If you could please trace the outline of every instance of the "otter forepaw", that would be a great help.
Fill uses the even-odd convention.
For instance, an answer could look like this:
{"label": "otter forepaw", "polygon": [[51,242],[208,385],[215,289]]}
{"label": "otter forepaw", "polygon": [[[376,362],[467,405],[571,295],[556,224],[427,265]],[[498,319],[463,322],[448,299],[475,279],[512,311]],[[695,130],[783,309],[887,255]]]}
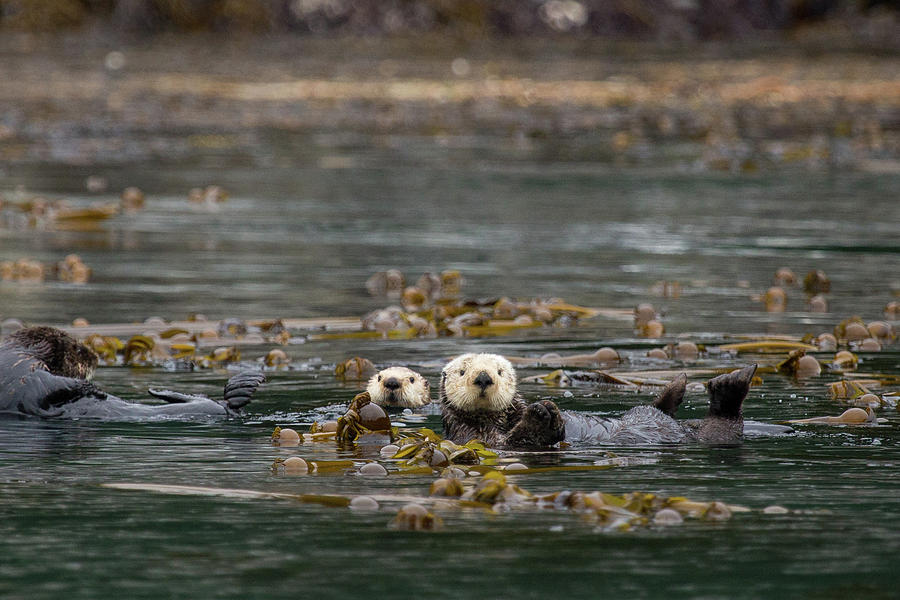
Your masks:
{"label": "otter forepaw", "polygon": [[563,440],[565,436],[565,430],[564,421],[557,405],[553,401],[543,400],[529,405],[525,408],[521,420],[513,429],[507,438],[506,443],[507,447],[549,447]]}
{"label": "otter forepaw", "polygon": [[528,419],[533,421],[537,424],[547,425],[553,422],[554,417],[559,418],[559,411],[555,403],[548,401],[540,401],[527,406],[523,415],[523,420]]}

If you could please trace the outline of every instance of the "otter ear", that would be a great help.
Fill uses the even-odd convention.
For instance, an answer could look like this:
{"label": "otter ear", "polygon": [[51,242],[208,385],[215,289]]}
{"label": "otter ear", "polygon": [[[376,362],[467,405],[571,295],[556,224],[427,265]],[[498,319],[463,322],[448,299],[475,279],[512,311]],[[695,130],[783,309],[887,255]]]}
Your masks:
{"label": "otter ear", "polygon": [[424,387],[426,391],[430,390],[430,385],[428,381],[423,379],[424,385]]}

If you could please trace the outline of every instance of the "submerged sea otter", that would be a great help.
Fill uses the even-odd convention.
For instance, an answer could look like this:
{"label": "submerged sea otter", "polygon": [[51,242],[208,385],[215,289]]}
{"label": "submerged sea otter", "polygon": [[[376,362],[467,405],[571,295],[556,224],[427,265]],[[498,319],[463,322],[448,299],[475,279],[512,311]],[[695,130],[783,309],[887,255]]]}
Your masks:
{"label": "submerged sea otter", "polygon": [[652,405],[634,407],[618,418],[607,418],[559,410],[555,403],[545,400],[527,406],[516,392],[516,376],[512,365],[502,356],[490,354],[466,354],[456,358],[446,365],[442,373],[440,395],[445,438],[461,443],[477,438],[490,446],[512,448],[547,447],[564,440],[572,442],[631,444],[672,443],[694,441],[715,444],[733,443],[741,439],[743,431],[742,403],[749,389],[756,365],[713,378],[707,384],[710,397],[709,413],[703,420],[676,421],[673,417],[683,398],[687,379],[683,374],[670,382]]}
{"label": "submerged sea otter", "polygon": [[405,367],[393,366],[382,370],[370,378],[366,390],[372,402],[385,407],[420,408],[431,403],[430,386],[427,380],[418,373]]}
{"label": "submerged sea otter", "polygon": [[0,414],[33,415],[43,417],[121,418],[184,417],[210,415],[233,416],[249,402],[254,390],[266,379],[260,373],[241,373],[230,378],[225,387],[224,400],[213,400],[204,396],[183,394],[177,392],[150,390],[151,395],[167,401],[165,405],[152,405],[129,402],[106,393],[89,380],[98,363],[97,357],[91,350],[63,331],[50,327],[32,327],[16,331],[0,344]]}

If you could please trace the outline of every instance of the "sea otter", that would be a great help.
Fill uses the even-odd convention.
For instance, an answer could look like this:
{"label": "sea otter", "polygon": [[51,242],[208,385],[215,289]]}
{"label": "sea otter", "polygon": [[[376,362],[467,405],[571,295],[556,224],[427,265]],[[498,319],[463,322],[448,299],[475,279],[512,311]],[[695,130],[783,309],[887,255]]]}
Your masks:
{"label": "sea otter", "polygon": [[63,331],[50,327],[31,327],[16,331],[0,344],[0,414],[32,415],[41,417],[120,418],[187,417],[209,415],[233,416],[249,402],[254,391],[264,380],[264,376],[255,372],[241,373],[232,377],[225,386],[224,399],[220,401],[201,396],[168,391],[151,390],[151,395],[166,400],[168,404],[152,405],[129,402],[108,394],[89,381],[98,363],[97,356],[91,350]]}
{"label": "sea otter", "polygon": [[440,396],[444,437],[458,443],[465,443],[473,439],[479,439],[488,446],[506,448],[549,447],[563,440],[565,436],[565,425],[561,414],[555,403],[548,400],[527,405],[516,392],[516,375],[511,363],[499,355],[487,354],[465,354],[455,358],[443,368],[441,379]]}
{"label": "sea otter", "polygon": [[382,370],[369,379],[366,390],[372,402],[385,407],[420,408],[431,403],[429,382],[418,373],[402,366],[394,366]]}
{"label": "sea otter", "polygon": [[461,444],[476,437],[490,446],[510,448],[548,447],[560,441],[589,443],[640,444],[673,443],[695,441],[713,444],[734,443],[741,439],[743,431],[742,403],[756,369],[756,364],[712,379],[707,384],[710,397],[709,411],[705,419],[692,421],[676,421],[673,417],[682,400],[686,384],[686,376],[680,375],[667,385],[653,404],[632,408],[620,418],[607,418],[560,410],[552,401],[544,401],[527,406],[516,392],[516,376],[512,365],[503,357],[491,354],[466,354],[456,358],[446,365],[442,373],[440,395],[445,437]]}

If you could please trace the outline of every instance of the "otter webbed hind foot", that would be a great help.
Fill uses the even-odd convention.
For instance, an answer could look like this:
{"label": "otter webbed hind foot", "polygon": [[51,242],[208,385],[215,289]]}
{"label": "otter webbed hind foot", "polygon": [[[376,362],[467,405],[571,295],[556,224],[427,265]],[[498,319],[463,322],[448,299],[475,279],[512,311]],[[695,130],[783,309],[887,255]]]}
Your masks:
{"label": "otter webbed hind foot", "polygon": [[503,445],[508,448],[548,448],[561,441],[565,438],[565,422],[559,409],[553,401],[543,400],[526,406],[519,421],[506,437]]}
{"label": "otter webbed hind foot", "polygon": [[681,373],[669,382],[660,393],[653,403],[654,407],[674,418],[678,408],[683,400],[687,383],[687,377],[685,373]]}
{"label": "otter webbed hind foot", "polygon": [[259,385],[266,381],[265,375],[259,372],[248,371],[236,374],[229,379],[224,388],[224,400],[229,409],[236,411],[248,404]]}
{"label": "otter webbed hind foot", "polygon": [[707,382],[707,388],[709,395],[709,409],[708,416],[735,419],[742,418],[742,404],[748,393],[754,375],[758,366],[754,364],[733,372],[717,376]]}

